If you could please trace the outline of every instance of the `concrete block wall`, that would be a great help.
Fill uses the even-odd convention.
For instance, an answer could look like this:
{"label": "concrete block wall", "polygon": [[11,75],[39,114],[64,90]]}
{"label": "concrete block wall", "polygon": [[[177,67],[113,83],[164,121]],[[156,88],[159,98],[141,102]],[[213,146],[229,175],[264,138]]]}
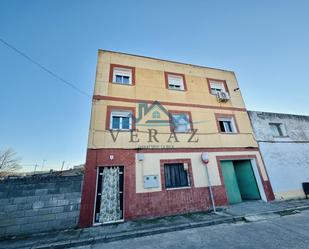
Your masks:
{"label": "concrete block wall", "polygon": [[27,235],[40,232],[70,228],[75,227],[78,222],[81,197],[81,188],[83,175],[67,176],[57,176],[53,175],[41,176],[40,175],[13,179],[8,179],[0,181],[0,237],[16,235]]}

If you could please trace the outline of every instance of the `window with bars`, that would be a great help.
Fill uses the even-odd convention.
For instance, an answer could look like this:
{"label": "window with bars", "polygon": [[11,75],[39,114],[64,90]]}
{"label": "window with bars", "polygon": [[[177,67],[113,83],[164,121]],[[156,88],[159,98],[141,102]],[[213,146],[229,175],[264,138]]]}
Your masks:
{"label": "window with bars", "polygon": [[188,172],[188,168],[186,169],[185,170],[185,165],[182,163],[170,163],[168,164],[164,164],[165,188],[166,186],[167,190],[169,188],[175,188],[186,187],[190,186],[190,184]]}

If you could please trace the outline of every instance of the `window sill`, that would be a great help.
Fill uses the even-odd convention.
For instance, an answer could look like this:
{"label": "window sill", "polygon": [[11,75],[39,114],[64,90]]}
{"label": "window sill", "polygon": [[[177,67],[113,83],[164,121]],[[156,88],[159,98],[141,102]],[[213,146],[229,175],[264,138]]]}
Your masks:
{"label": "window sill", "polygon": [[114,131],[112,132],[116,131],[123,132],[127,132],[136,131],[136,129],[106,129],[109,131]]}
{"label": "window sill", "polygon": [[187,189],[191,189],[191,186],[188,186],[184,187],[180,187],[170,188],[166,188],[167,191],[174,190],[180,190]]}
{"label": "window sill", "polygon": [[176,91],[185,92],[187,90],[176,89],[166,88],[169,90]]}
{"label": "window sill", "polygon": [[120,85],[125,86],[134,86],[134,84],[130,83],[132,84],[126,84],[114,82],[109,82],[112,84]]}
{"label": "window sill", "polygon": [[236,135],[240,133],[236,132],[219,132],[219,134],[232,135]]}

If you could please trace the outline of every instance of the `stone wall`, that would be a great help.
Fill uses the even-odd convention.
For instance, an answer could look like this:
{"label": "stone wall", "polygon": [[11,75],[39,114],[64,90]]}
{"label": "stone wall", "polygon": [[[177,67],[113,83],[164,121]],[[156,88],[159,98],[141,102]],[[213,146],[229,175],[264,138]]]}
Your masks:
{"label": "stone wall", "polygon": [[22,177],[14,179],[7,179],[0,181],[0,237],[6,236],[30,234],[34,233],[75,227],[78,223],[81,194],[81,186],[83,175],[65,176],[60,176],[52,175],[42,175]]}

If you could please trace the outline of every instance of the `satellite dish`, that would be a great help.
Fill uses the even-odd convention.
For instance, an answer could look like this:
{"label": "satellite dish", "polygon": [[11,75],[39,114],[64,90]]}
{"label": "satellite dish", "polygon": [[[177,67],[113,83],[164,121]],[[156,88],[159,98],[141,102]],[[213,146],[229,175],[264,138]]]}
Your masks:
{"label": "satellite dish", "polygon": [[206,164],[210,163],[209,162],[209,156],[207,152],[203,152],[201,156],[202,161]]}

